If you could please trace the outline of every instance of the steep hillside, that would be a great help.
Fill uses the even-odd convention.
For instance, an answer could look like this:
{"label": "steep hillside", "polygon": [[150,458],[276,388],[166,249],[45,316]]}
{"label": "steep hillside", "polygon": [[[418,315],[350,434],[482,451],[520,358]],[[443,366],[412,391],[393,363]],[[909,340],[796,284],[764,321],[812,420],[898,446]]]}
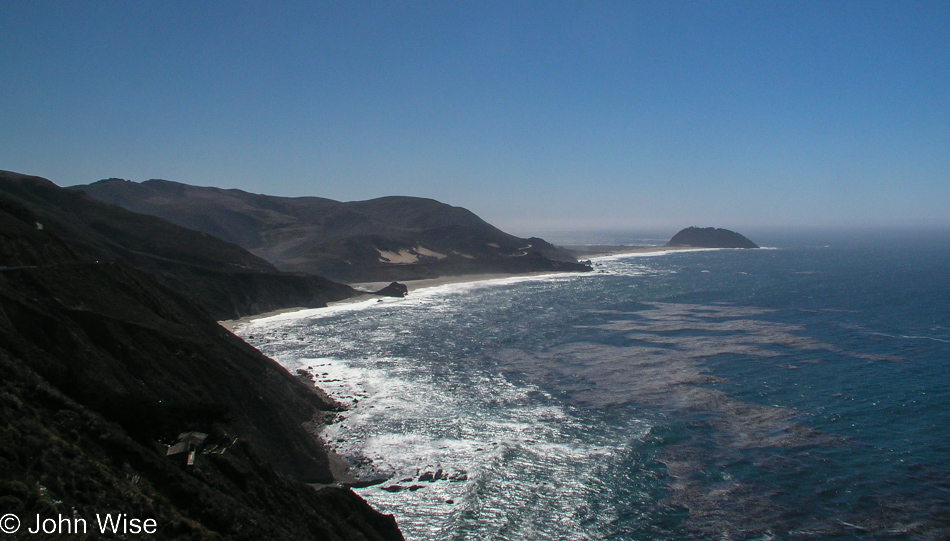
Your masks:
{"label": "steep hillside", "polygon": [[163,180],[152,180],[137,184],[115,178],[73,188],[83,191],[105,202],[138,212],[159,216],[179,225],[208,233],[240,245],[285,271],[313,273],[344,281],[369,281],[424,278],[442,275],[487,272],[523,272],[547,270],[587,270],[568,253],[540,239],[523,239],[504,233],[467,210],[428,199],[409,197],[386,197],[367,201],[341,202],[314,197],[288,198],[251,194],[243,191],[191,186]]}
{"label": "steep hillside", "polygon": [[158,217],[141,214],[99,201],[78,191],[63,189],[45,179],[0,170],[0,209],[4,203],[21,207],[29,214],[28,220],[56,234],[64,243],[81,251],[92,260],[120,261],[155,275],[165,284],[195,300],[218,319],[228,319],[275,309],[297,306],[315,307],[354,295],[353,289],[317,276],[292,275],[281,272],[272,265],[237,245],[223,241],[211,235],[178,226]]}
{"label": "steep hillside", "polygon": [[[29,517],[79,516],[93,522],[96,513],[124,513],[141,519],[154,518],[160,527],[156,539],[401,539],[393,519],[378,514],[349,490],[330,488],[315,490],[301,482],[332,482],[327,453],[315,435],[325,411],[338,408],[320,390],[297,378],[219,326],[194,303],[157,282],[153,277],[119,262],[90,262],[91,256],[37,226],[36,213],[7,199],[0,208],[0,401],[0,512]],[[192,467],[165,455],[169,445],[190,430],[209,435]]]}

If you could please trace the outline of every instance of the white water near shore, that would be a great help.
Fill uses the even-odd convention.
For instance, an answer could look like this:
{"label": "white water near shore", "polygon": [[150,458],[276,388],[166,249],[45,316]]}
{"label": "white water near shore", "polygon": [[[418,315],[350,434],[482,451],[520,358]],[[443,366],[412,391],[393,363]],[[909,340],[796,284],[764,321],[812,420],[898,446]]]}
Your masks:
{"label": "white water near shore", "polygon": [[[827,249],[707,252],[657,258],[634,255],[595,260],[594,272],[451,284],[414,290],[408,297],[256,319],[237,329],[238,334],[292,371],[302,369],[313,375],[318,385],[351,407],[324,434],[332,447],[352,461],[363,476],[386,478],[382,484],[356,490],[380,510],[395,515],[408,539],[621,539],[766,538],[784,532],[806,538],[846,538],[923,529],[939,537],[945,507],[942,440],[933,429],[946,414],[940,360],[948,338],[925,317],[937,308],[895,303],[895,299],[941,298],[930,273],[915,281],[868,279],[883,272],[905,277],[908,254],[891,261],[883,251],[867,251],[864,265]],[[926,295],[880,295],[876,291],[908,284]]]}
{"label": "white water near shore", "polygon": [[[487,372],[472,373],[457,365],[454,369],[408,356],[393,356],[391,347],[374,348],[373,344],[414,343],[400,322],[430,317],[455,319],[467,310],[458,302],[478,294],[534,283],[536,287],[553,287],[559,282],[588,278],[579,273],[537,276],[520,276],[440,285],[413,290],[408,298],[364,301],[261,318],[240,325],[234,331],[293,372],[301,369],[313,375],[317,385],[349,407],[338,422],[327,427],[323,436],[332,449],[355,465],[353,473],[362,478],[384,477],[386,483],[357,490],[379,509],[395,514],[409,538],[423,539],[472,525],[467,516],[477,515],[484,531],[475,537],[489,536],[499,528],[524,528],[524,537],[558,538],[568,531],[582,532],[574,512],[588,500],[588,480],[617,454],[618,446],[605,434],[587,434],[588,428],[554,399],[534,385]],[[536,517],[526,523],[505,525],[511,505],[521,509],[536,508]],[[341,331],[355,341],[317,347],[322,355],[310,355],[311,345],[324,339],[334,341]],[[526,493],[521,484],[528,473],[537,486]],[[355,355],[352,349],[357,341],[366,347]],[[504,504],[493,495],[497,492],[507,494]],[[627,426],[625,434],[636,433]],[[589,538],[579,533],[574,539]]]}
{"label": "white water near shore", "polygon": [[[453,291],[516,283],[520,281],[542,279],[575,275],[583,275],[587,273],[539,273],[509,274],[501,273],[445,276],[437,278],[402,281],[409,287],[412,299],[422,295],[443,294]],[[259,315],[249,316],[234,320],[220,321],[222,325],[233,331],[237,328],[242,328],[251,323],[264,323],[307,318],[325,317],[346,311],[366,309],[376,304],[399,302],[402,298],[382,297],[367,294],[330,303],[327,307],[313,308],[290,308]],[[614,247],[614,251],[606,255],[593,255],[588,258],[593,262],[608,261],[630,258],[668,255],[674,253],[720,250],[722,248],[669,248],[661,246],[631,246],[629,247]],[[357,289],[364,291],[376,291],[388,285],[385,281],[350,284]]]}
{"label": "white water near shore", "polygon": [[[400,341],[412,330],[398,328],[400,323],[434,316],[451,320],[465,316],[467,301],[480,295],[503,295],[508,287],[530,286],[543,289],[591,279],[603,273],[631,276],[643,274],[637,258],[684,251],[658,250],[608,256],[595,261],[595,272],[492,277],[471,281],[447,281],[412,290],[407,298],[369,299],[251,319],[236,326],[234,331],[294,373],[301,369],[312,375],[318,386],[350,408],[322,434],[333,450],[353,463],[352,473],[363,479],[383,478],[387,481],[358,491],[379,509],[396,514],[404,530],[421,539],[472,525],[467,516],[477,515],[484,529],[477,537],[502,529],[523,529],[523,538],[563,538],[566,532],[577,532],[572,539],[590,538],[577,521],[588,520],[576,512],[588,503],[592,480],[622,454],[626,441],[649,432],[649,424],[634,419],[625,421],[615,432],[592,431],[580,416],[533,384],[498,373],[469,374],[467,370],[425,365],[411,356],[399,357],[385,354],[390,348],[372,346]],[[317,348],[324,356],[308,355],[324,327],[329,340],[338,340],[340,323],[352,327],[354,319],[368,322],[353,329],[363,354],[353,357],[350,343]],[[534,519],[518,524],[505,524],[511,507],[536,510]],[[530,492],[520,485],[526,477],[535,481]],[[504,494],[505,502],[496,500],[498,493]],[[597,519],[608,522],[609,514]]]}
{"label": "white water near shore", "polygon": [[[238,322],[233,331],[278,361],[292,373],[302,370],[312,375],[317,385],[349,408],[337,422],[328,426],[322,436],[333,450],[354,464],[351,473],[362,479],[387,479],[382,484],[358,490],[379,509],[396,514],[404,530],[420,539],[471,526],[465,516],[477,515],[485,530],[477,536],[488,536],[499,529],[523,529],[523,537],[561,539],[571,531],[574,539],[589,539],[577,521],[586,520],[576,513],[588,503],[591,479],[597,478],[596,472],[623,455],[621,442],[649,432],[649,424],[630,419],[614,434],[590,431],[588,425],[551,396],[530,383],[508,379],[504,374],[467,375],[464,369],[437,375],[420,367],[415,358],[368,355],[333,355],[332,348],[319,348],[326,356],[307,356],[307,345],[320,338],[312,332],[321,326],[333,330],[337,320],[380,320],[380,325],[363,325],[361,339],[368,347],[398,340],[401,332],[393,327],[400,321],[412,321],[443,312],[465,313],[458,302],[479,294],[532,283],[541,289],[594,278],[599,274],[639,275],[644,272],[638,258],[701,250],[638,250],[594,259],[595,272],[480,277],[472,282],[461,276],[421,282],[429,287],[412,287],[407,298],[374,298],[337,303],[328,307],[287,312]],[[534,509],[532,521],[504,526],[512,506],[521,510]],[[528,492],[520,485],[526,476],[536,482]],[[505,493],[504,503],[485,494]]]}

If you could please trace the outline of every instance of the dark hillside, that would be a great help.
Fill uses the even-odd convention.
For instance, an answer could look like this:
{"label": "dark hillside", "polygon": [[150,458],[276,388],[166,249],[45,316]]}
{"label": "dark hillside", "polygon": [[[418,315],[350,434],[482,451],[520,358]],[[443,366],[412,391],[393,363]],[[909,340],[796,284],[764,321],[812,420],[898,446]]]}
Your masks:
{"label": "dark hillside", "polygon": [[490,272],[523,272],[555,270],[589,271],[567,252],[539,239],[522,239],[506,233],[489,224],[468,210],[429,199],[413,197],[385,197],[366,201],[340,202],[314,197],[290,198],[252,194],[235,190],[191,186],[163,180],[153,180],[137,183],[116,179],[108,179],[84,186],[73,187],[104,201],[136,211],[162,217],[180,225],[209,233],[239,244],[284,271],[313,273],[348,282],[425,278],[438,276]]}
{"label": "dark hillside", "polygon": [[[260,243],[265,232],[275,227],[291,225],[313,213],[318,213],[341,204],[336,201],[314,197],[294,198],[284,198],[250,194],[240,190],[198,187],[162,180],[151,180],[140,184],[118,179],[107,179],[79,189],[101,201],[139,213],[160,216],[174,223],[192,230],[205,232],[223,240],[242,246],[254,245]],[[155,212],[156,208],[161,208],[162,212]]]}
{"label": "dark hillside", "polygon": [[[337,408],[321,391],[295,377],[219,326],[191,301],[157,282],[153,277],[119,262],[89,262],[90,256],[68,246],[47,229],[39,230],[32,210],[7,200],[0,209],[0,406],[0,512],[28,516],[78,516],[93,520],[95,513],[124,512],[136,517],[156,519],[161,527],[157,539],[401,539],[392,519],[378,514],[347,489],[316,490],[300,482],[332,482],[326,451],[315,436],[325,411]],[[208,443],[191,468],[166,457],[166,449],[186,430],[209,434]]]}
{"label": "dark hillside", "polygon": [[104,203],[77,191],[62,189],[45,179],[8,172],[0,172],[0,207],[18,207],[27,213],[31,225],[41,224],[43,230],[52,232],[69,246],[84,253],[89,261],[102,260],[119,261],[155,275],[163,283],[195,300],[217,319],[228,319],[283,308],[298,306],[315,307],[354,295],[353,289],[317,276],[290,275],[277,270],[274,266],[240,247],[204,233],[180,227],[160,218],[137,213]]}

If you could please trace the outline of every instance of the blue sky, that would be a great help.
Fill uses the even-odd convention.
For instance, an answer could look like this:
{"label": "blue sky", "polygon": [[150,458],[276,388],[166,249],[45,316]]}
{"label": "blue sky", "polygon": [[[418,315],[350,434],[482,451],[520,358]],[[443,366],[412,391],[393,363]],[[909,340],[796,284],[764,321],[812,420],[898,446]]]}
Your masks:
{"label": "blue sky", "polygon": [[63,186],[113,177],[142,181],[153,177],[286,196],[314,195],[350,201],[394,194],[430,197],[469,209],[514,233],[566,229],[676,229],[690,224],[742,228],[775,226],[950,226],[950,2],[849,1],[799,2],[580,2],[195,2],[45,2],[5,0],[0,9],[0,168],[44,176]]}

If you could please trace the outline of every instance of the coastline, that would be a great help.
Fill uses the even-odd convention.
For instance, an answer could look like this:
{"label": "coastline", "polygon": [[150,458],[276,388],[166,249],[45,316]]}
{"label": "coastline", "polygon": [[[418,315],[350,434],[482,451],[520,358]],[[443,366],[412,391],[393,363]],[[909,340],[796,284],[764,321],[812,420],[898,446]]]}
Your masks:
{"label": "coastline", "polygon": [[[315,310],[320,310],[362,302],[372,301],[398,300],[399,297],[381,296],[371,293],[387,286],[391,282],[362,282],[347,284],[362,293],[349,298],[328,303],[325,307],[312,308],[302,307],[292,307],[246,316],[238,319],[218,321],[219,325],[232,332],[240,325],[245,325],[257,320],[290,313]],[[552,272],[534,272],[532,273],[489,273],[443,276],[435,278],[399,281],[408,287],[410,294],[415,291],[423,290],[448,285],[468,283],[475,283],[494,280],[563,274]]]}
{"label": "coastline", "polygon": [[[488,273],[442,276],[435,278],[399,281],[399,283],[404,284],[408,287],[410,292],[417,290],[462,283],[471,283],[511,278],[551,275],[563,273],[548,271],[541,272],[521,273]],[[365,282],[348,284],[357,290],[376,291],[388,285],[391,282]],[[348,299],[334,304],[347,303]]]}
{"label": "coastline", "polygon": [[[360,303],[370,303],[401,300],[401,298],[381,296],[371,293],[387,286],[391,282],[361,282],[347,284],[361,293],[350,298],[332,302],[321,308],[292,307],[244,317],[236,320],[219,321],[219,324],[232,332],[239,331],[241,327],[269,318],[286,314],[303,313],[317,314],[334,308]],[[535,272],[531,273],[490,273],[444,276],[427,279],[400,281],[409,288],[409,295],[430,289],[459,284],[473,284],[501,280],[563,275],[576,273],[558,272]],[[587,251],[571,251],[579,259],[601,260],[640,255],[649,256],[685,251],[693,251],[716,250],[707,248],[652,246],[606,246],[601,245],[582,247]],[[363,487],[385,482],[386,479],[375,477],[362,478],[351,469],[353,465],[343,456],[328,448],[327,450],[332,474],[338,486]]]}
{"label": "coastline", "polygon": [[[295,312],[318,310],[361,302],[366,302],[374,299],[383,300],[391,297],[378,296],[373,293],[387,286],[391,282],[359,282],[346,284],[362,293],[349,298],[328,303],[326,307],[313,308],[301,307],[292,307],[246,316],[238,319],[218,321],[221,326],[232,332],[240,325],[245,325],[257,320]],[[582,245],[584,246],[563,246],[579,259],[588,259],[592,260],[629,255],[660,255],[671,252],[711,250],[709,248],[653,246]],[[399,281],[408,287],[410,294],[415,291],[448,285],[482,282],[486,281],[563,274],[569,273],[547,272],[535,272],[531,273],[486,273],[442,276],[435,278]]]}
{"label": "coastline", "polygon": [[579,259],[598,259],[606,257],[639,254],[651,254],[682,251],[692,251],[703,250],[704,248],[691,247],[687,246],[643,246],[589,245],[568,245],[570,246],[561,246]]}

